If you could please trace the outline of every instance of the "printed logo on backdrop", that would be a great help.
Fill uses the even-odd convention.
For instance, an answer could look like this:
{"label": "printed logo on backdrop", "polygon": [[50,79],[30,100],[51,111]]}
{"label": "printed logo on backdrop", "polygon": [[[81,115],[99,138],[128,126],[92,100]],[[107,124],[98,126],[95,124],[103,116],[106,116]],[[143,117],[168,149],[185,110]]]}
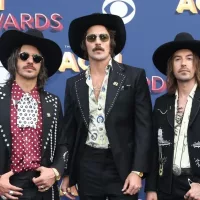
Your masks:
{"label": "printed logo on backdrop", "polygon": [[102,7],[102,13],[107,14],[113,14],[117,15],[121,17],[125,25],[126,24],[128,23],[134,18],[136,11],[135,3],[131,0],[105,0]]}
{"label": "printed logo on backdrop", "polygon": [[5,6],[5,0],[0,0],[0,9],[1,11],[5,9],[4,4]]}
{"label": "printed logo on backdrop", "polygon": [[198,14],[198,10],[200,10],[200,0],[195,0],[197,1],[193,0],[179,0],[179,1],[176,11],[178,13],[183,13],[185,11],[189,11],[194,14]]}
{"label": "printed logo on backdrop", "polygon": [[[35,28],[42,31],[45,30],[50,29],[51,31],[58,32],[63,30],[63,25],[61,22],[61,21],[63,17],[58,13],[53,13],[49,15],[47,15],[43,13],[37,13],[33,14],[25,13],[21,13],[18,15],[14,15],[11,13],[6,14],[2,12],[1,12],[0,17],[0,29],[6,30],[15,28],[15,29],[23,31],[27,29],[28,28]],[[0,11],[3,11],[5,10],[5,0],[0,0]],[[20,18],[19,19],[19,20],[16,19]]]}

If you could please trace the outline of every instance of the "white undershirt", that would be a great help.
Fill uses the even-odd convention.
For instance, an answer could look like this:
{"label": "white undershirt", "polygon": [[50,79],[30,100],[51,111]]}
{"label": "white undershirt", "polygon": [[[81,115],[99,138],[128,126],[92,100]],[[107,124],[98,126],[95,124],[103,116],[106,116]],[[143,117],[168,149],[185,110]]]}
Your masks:
{"label": "white undershirt", "polygon": [[176,120],[178,103],[178,91],[176,91],[175,108],[174,128],[175,135],[174,140],[174,159],[173,164],[174,164],[181,168],[190,168],[190,162],[188,150],[187,133],[190,116],[192,105],[193,99],[197,86],[197,84],[195,84],[195,85],[187,98],[187,101],[184,114],[183,113],[182,123],[179,125]]}

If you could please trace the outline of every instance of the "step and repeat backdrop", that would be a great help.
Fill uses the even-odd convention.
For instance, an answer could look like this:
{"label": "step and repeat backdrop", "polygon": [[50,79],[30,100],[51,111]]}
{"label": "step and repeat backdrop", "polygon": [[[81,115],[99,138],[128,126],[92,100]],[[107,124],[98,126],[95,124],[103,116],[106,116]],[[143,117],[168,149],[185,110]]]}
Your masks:
{"label": "step and repeat backdrop", "polygon": [[[59,96],[63,106],[66,80],[80,72],[88,67],[88,63],[74,55],[70,47],[68,40],[68,30],[69,24],[74,18],[93,13],[110,13],[118,15],[123,19],[127,32],[127,40],[124,50],[114,58],[119,62],[146,69],[147,80],[151,94],[153,104],[158,96],[162,95],[166,90],[166,85],[165,78],[154,66],[152,62],[152,54],[157,47],[165,42],[172,41],[177,33],[182,32],[190,32],[196,39],[200,39],[200,0],[175,0],[171,1],[151,0],[66,0],[36,0],[32,1],[22,0],[18,1],[8,0],[0,0],[0,36],[5,30],[14,29],[24,31],[28,28],[36,28],[43,31],[44,36],[55,41],[62,47],[63,55],[63,61],[57,73],[50,78],[46,85],[46,90]],[[0,65],[0,84],[3,84],[9,76],[8,72]],[[142,190],[138,199],[145,199],[145,195]]]}

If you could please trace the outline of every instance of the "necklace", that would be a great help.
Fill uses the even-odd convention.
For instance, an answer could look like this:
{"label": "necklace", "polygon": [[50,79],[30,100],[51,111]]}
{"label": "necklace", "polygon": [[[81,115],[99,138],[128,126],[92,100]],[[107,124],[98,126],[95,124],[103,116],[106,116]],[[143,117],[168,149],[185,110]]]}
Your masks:
{"label": "necklace", "polygon": [[175,118],[176,121],[179,126],[183,123],[182,122],[184,114],[184,108],[183,107],[179,107],[179,98],[177,101],[177,112]]}
{"label": "necklace", "polygon": [[92,88],[94,89],[92,90],[99,91],[101,90],[101,86],[97,86]]}

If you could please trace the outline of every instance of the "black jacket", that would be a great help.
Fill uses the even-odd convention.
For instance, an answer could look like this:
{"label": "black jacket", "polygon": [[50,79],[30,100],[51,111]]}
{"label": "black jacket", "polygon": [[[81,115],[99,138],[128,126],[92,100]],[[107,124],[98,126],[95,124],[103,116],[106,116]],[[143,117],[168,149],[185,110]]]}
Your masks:
{"label": "black jacket", "polygon": [[[105,110],[105,124],[107,135],[109,140],[115,163],[121,178],[124,181],[132,170],[134,170],[146,173],[150,170],[149,165],[151,157],[150,147],[152,135],[152,122],[151,117],[152,111],[150,95],[144,70],[126,65],[120,64],[113,60],[108,82]],[[63,130],[67,136],[67,142],[69,153],[69,157],[68,170],[65,171],[65,175],[69,175],[70,179],[70,185],[73,185],[77,183],[77,175],[79,163],[87,137],[89,124],[89,107],[88,86],[86,83],[85,71],[76,76],[68,79],[66,87],[65,106],[64,126]]]}
{"label": "black jacket", "polygon": [[[174,140],[174,127],[175,99],[175,95],[165,94],[157,99],[154,107],[153,118],[154,123],[153,127],[154,131],[154,158],[152,161],[152,170],[146,181],[146,186],[145,191],[161,191],[167,193],[171,193],[171,188],[173,169]],[[194,176],[198,179],[194,181],[200,182],[199,176],[200,178],[200,109],[199,111],[200,105],[200,88],[197,87],[193,100],[190,116],[187,133],[188,149],[191,167],[193,176]],[[162,145],[158,140],[158,131],[160,134],[162,130],[162,136],[163,140],[168,142],[168,145]],[[159,168],[161,168],[163,164],[163,173],[159,173]],[[162,160],[159,155],[161,153],[162,148]]]}
{"label": "black jacket", "polygon": [[[57,169],[62,176],[64,171],[64,167],[68,167],[66,165],[67,148],[63,141],[64,141],[61,130],[62,124],[62,111],[60,101],[58,97],[45,91],[40,92],[40,97],[42,105],[43,123],[42,147],[41,166],[48,167],[52,167]],[[11,95],[11,84],[7,83],[6,85],[0,87],[0,173],[1,175],[9,171],[10,171],[11,157],[11,134],[10,117]],[[50,159],[51,155],[50,146],[50,135],[53,134],[52,139],[53,137],[53,150],[55,146],[54,140],[56,140],[56,148],[52,163]],[[54,186],[54,192],[58,195],[58,190],[56,184]],[[57,120],[57,129],[55,126]],[[48,190],[51,192],[51,189]]]}

